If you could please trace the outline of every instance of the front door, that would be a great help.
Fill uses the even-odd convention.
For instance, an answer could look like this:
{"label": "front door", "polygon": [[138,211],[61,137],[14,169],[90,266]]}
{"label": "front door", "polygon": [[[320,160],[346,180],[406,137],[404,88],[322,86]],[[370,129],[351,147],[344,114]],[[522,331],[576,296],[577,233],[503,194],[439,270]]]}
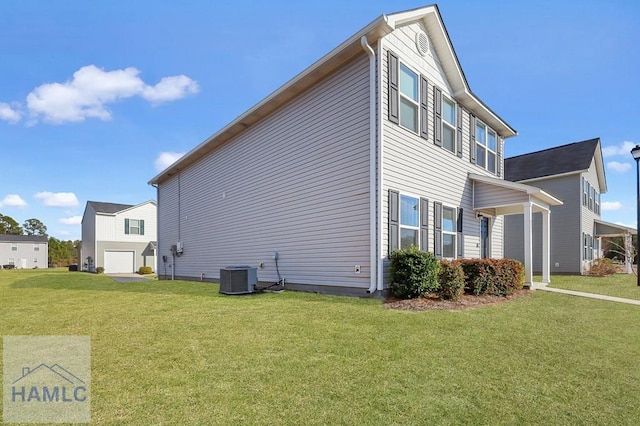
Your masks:
{"label": "front door", "polygon": [[489,241],[490,243],[489,236],[489,218],[482,216],[481,219],[481,236],[480,234],[481,256],[483,258],[489,258]]}

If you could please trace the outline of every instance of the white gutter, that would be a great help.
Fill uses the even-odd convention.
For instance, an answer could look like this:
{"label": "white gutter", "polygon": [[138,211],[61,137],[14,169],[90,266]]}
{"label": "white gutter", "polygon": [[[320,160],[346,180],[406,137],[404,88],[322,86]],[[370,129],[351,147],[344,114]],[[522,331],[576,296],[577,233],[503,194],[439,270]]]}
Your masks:
{"label": "white gutter", "polygon": [[360,40],[364,50],[369,57],[369,98],[370,96],[369,115],[370,163],[370,174],[369,178],[370,184],[370,251],[370,285],[366,293],[372,293],[376,291],[377,285],[378,260],[377,253],[377,235],[376,204],[377,200],[376,195],[376,123],[376,90],[375,77],[376,73],[375,64],[375,52],[368,43],[366,36],[362,36]]}
{"label": "white gutter", "polygon": [[377,103],[378,133],[377,142],[378,175],[377,190],[377,218],[378,228],[377,232],[378,238],[378,248],[377,265],[378,269],[377,278],[377,290],[382,291],[384,278],[383,267],[383,253],[385,253],[382,240],[383,221],[382,208],[383,172],[383,134],[382,105],[381,99],[382,93],[382,73],[383,43],[384,39],[380,38],[378,44],[378,88],[379,100]]}

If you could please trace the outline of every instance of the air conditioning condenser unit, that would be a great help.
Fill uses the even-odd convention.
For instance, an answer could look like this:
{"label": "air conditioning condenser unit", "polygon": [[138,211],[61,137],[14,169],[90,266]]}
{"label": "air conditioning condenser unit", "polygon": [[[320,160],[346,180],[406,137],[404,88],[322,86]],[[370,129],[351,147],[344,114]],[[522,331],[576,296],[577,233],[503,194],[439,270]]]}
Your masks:
{"label": "air conditioning condenser unit", "polygon": [[228,266],[228,267],[220,269],[220,288],[219,292],[222,294],[231,295],[249,294],[255,292],[255,287],[257,283],[257,269],[249,266]]}

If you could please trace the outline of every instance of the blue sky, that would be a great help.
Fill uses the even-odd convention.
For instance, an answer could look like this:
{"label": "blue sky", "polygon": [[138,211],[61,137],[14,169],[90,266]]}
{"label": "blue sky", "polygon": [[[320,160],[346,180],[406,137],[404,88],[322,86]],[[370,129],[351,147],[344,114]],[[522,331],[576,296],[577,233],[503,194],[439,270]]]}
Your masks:
{"label": "blue sky", "polygon": [[[138,1],[64,1],[7,0],[0,2],[0,125],[1,151],[0,212],[21,222],[33,217],[43,220],[52,236],[63,239],[81,239],[80,220],[87,200],[134,204],[156,198],[155,189],[146,184],[172,157],[187,152],[378,16],[427,4],[418,1],[364,0],[307,2],[272,0],[162,2]],[[638,95],[640,91],[640,5],[634,1],[562,1],[444,1],[438,5],[472,91],[520,133],[506,142],[507,157],[596,137],[602,140],[609,191],[603,195],[603,219],[636,227],[635,165],[628,151],[640,140]]]}

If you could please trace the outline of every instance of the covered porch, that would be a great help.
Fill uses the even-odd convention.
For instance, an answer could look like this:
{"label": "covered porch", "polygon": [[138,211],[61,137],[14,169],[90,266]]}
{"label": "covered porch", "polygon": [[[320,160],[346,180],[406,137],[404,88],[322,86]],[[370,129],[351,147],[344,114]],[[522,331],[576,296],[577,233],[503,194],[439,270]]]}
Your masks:
{"label": "covered porch", "polygon": [[533,287],[533,213],[541,213],[542,217],[542,282],[546,284],[550,282],[550,206],[563,204],[561,200],[539,188],[528,185],[506,181],[502,179],[470,173],[468,177],[473,183],[473,206],[475,213],[494,217],[517,214],[522,214],[524,218],[524,233],[523,237],[524,247],[525,286]]}
{"label": "covered porch", "polygon": [[[593,234],[596,238],[605,239],[610,239],[616,237],[623,237],[623,244],[618,248],[620,255],[624,257],[624,272],[628,274],[633,274],[633,264],[635,253],[635,249],[632,243],[632,235],[637,235],[637,230],[632,228],[596,219],[594,222],[594,229]],[[601,243],[599,247],[603,247]]]}

